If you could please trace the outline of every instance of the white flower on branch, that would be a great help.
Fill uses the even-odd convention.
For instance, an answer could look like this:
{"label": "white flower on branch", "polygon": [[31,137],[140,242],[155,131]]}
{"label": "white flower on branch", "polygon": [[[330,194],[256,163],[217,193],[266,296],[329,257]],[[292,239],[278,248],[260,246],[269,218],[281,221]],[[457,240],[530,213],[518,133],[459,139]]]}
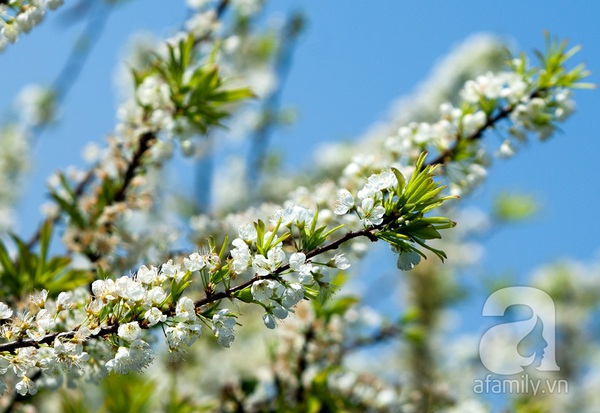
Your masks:
{"label": "white flower on branch", "polygon": [[346,189],[341,189],[338,193],[337,199],[334,205],[335,205],[334,213],[338,215],[342,215],[346,214],[349,210],[353,208],[355,203],[354,198],[350,192]]}
{"label": "white flower on branch", "polygon": [[235,338],[235,333],[234,335],[233,329],[236,324],[236,320],[230,314],[228,309],[223,309],[214,315],[212,319],[213,325],[212,329],[214,334],[217,338],[217,342],[224,347],[230,347]]}
{"label": "white flower on branch", "polygon": [[132,342],[136,340],[140,337],[142,331],[137,321],[121,324],[118,329],[118,336],[122,338],[127,341]]}
{"label": "white flower on branch", "polygon": [[2,302],[0,302],[0,320],[3,319],[9,319],[11,316],[12,318],[13,313],[12,309]]}

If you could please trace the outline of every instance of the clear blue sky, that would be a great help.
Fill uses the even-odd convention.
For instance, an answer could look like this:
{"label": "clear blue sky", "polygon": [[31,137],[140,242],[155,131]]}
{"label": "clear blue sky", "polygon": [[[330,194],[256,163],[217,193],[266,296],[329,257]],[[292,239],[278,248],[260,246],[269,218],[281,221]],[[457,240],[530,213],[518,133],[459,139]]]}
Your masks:
{"label": "clear blue sky", "polygon": [[[474,0],[455,2],[428,1],[410,2],[389,0],[375,2],[330,0],[277,2],[269,8],[277,11],[285,6],[304,10],[310,22],[295,54],[294,63],[283,98],[284,104],[299,107],[299,122],[293,129],[274,134],[273,147],[285,151],[288,162],[306,166],[314,145],[320,141],[357,137],[374,121],[384,117],[391,103],[399,96],[411,92],[416,84],[425,78],[436,61],[469,35],[481,31],[510,37],[526,52],[542,46],[544,30],[583,45],[584,49],[577,58],[586,63],[593,72],[600,72],[600,3],[593,1],[568,2],[552,0],[541,2],[512,0],[497,2]],[[543,202],[544,210],[532,224],[502,230],[487,243],[486,263],[495,270],[512,269],[525,273],[548,260],[563,256],[589,259],[600,247],[597,237],[600,225],[595,216],[600,194],[596,168],[600,149],[595,122],[598,118],[600,103],[599,91],[580,91],[576,96],[579,110],[563,127],[564,133],[543,144],[534,141],[513,159],[497,163],[483,189],[474,194],[468,201],[485,207],[500,189],[515,189],[536,194]],[[124,42],[132,31],[145,30],[168,34],[167,28],[178,25],[186,13],[183,1],[133,0],[113,12],[102,38],[90,57],[84,72],[70,94],[63,110],[63,120],[58,127],[45,133],[36,147],[36,164],[21,207],[20,227],[26,237],[38,222],[39,192],[48,173],[73,163],[80,164],[80,150],[87,140],[101,141],[114,127],[115,91],[113,85],[114,70]],[[67,56],[74,38],[83,28],[82,23],[66,29],[60,17],[64,8],[0,56],[0,88],[5,108],[22,86],[30,82],[49,83],[54,79]]]}

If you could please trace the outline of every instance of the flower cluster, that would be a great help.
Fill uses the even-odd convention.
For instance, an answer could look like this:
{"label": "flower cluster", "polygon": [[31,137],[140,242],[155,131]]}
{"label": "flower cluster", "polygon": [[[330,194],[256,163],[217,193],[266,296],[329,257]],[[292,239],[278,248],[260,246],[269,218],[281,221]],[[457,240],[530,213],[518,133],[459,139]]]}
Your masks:
{"label": "flower cluster", "polygon": [[[346,257],[339,253],[326,262],[321,263],[311,260],[306,254],[314,253],[313,249],[324,243],[334,230],[327,231],[326,236],[315,239],[315,234],[322,235],[325,230],[324,226],[317,227],[318,215],[308,209],[298,206],[290,206],[277,210],[271,217],[272,230],[266,231],[263,222],[254,225],[247,223],[240,225],[238,232],[239,237],[231,241],[234,247],[231,251],[233,271],[238,275],[242,275],[250,268],[254,275],[249,291],[253,300],[264,308],[263,322],[269,328],[275,328],[277,321],[287,318],[289,312],[293,312],[292,308],[304,298],[314,297],[315,292],[327,287],[331,280],[328,268],[347,269],[350,265]],[[284,243],[290,239],[292,245],[285,246],[289,253],[284,251]]]}
{"label": "flower cluster", "polygon": [[[563,120],[573,109],[569,88],[580,86],[579,80],[587,75],[580,67],[567,72],[563,64],[573,52],[565,52],[563,48],[547,50],[548,58],[537,67],[529,65],[524,55],[512,60],[507,70],[489,71],[457,86],[460,73],[456,75],[458,101],[441,103],[437,112],[440,120],[400,124],[391,134],[385,133],[391,126],[382,127],[370,133],[362,144],[351,150],[334,149],[342,171],[336,180],[335,171],[318,169],[306,172],[320,182],[309,187],[294,187],[297,181],[287,175],[269,187],[277,188],[277,194],[266,191],[266,197],[281,199],[282,188],[290,188],[285,196],[286,202],[321,208],[320,214],[330,225],[345,224],[353,228],[358,221],[368,225],[380,223],[384,213],[373,197],[355,198],[345,191],[332,203],[330,192],[343,188],[359,190],[366,175],[395,168],[408,177],[414,172],[412,165],[424,150],[430,151],[431,164],[442,164],[437,173],[447,181],[451,195],[462,195],[481,184],[487,175],[490,158],[490,149],[480,143],[486,129],[504,130],[502,121],[506,122],[507,137],[496,152],[501,156],[512,156],[527,131],[545,134],[555,128],[554,123]],[[193,218],[194,226],[199,233],[220,236],[233,234],[241,221],[260,218],[263,206],[229,214],[217,225],[207,217],[199,216]],[[400,268],[410,268],[419,258],[408,251],[399,263]],[[354,207],[359,220],[354,221],[349,214],[336,217],[334,211],[344,212]],[[322,182],[320,173],[333,174],[333,181]],[[497,57],[498,48],[496,44],[494,50],[486,52]],[[532,110],[541,104],[540,99],[544,102],[544,109]],[[546,68],[551,60],[560,64]],[[419,118],[419,114],[411,112],[414,118]],[[331,168],[330,156],[326,168]]]}
{"label": "flower cluster", "polygon": [[0,4],[0,52],[4,50],[8,43],[15,43],[21,34],[29,32],[44,19],[47,9],[54,10],[63,4],[63,0],[19,0],[7,2],[9,4]]}
{"label": "flower cluster", "polygon": [[489,162],[489,150],[479,143],[485,130],[493,128],[503,131],[501,121],[508,119],[506,138],[496,152],[500,156],[511,156],[529,132],[536,133],[540,139],[545,139],[555,131],[557,122],[563,122],[574,110],[571,88],[588,86],[579,82],[589,74],[581,67],[577,67],[568,72],[564,64],[578,48],[566,52],[566,42],[558,44],[551,43],[543,60],[536,66],[531,65],[524,54],[511,60],[506,70],[490,71],[464,83],[458,94],[461,99],[457,103],[444,102],[439,105],[438,121],[409,122],[400,126],[392,134],[382,137],[372,134],[361,148],[352,155],[350,163],[343,169],[341,181],[344,186],[353,186],[366,174],[391,167],[402,168],[415,160],[422,151],[426,150],[437,156],[436,161],[445,164],[442,173],[447,176],[450,189],[456,195],[468,192],[480,183],[486,175]]}
{"label": "flower cluster", "polygon": [[[176,353],[193,344],[202,332],[202,324],[210,325],[220,345],[229,347],[234,339],[235,316],[228,309],[212,310],[200,310],[200,304],[183,294],[192,283],[199,280],[207,294],[204,300],[207,304],[219,300],[209,286],[227,282],[251,269],[254,275],[251,281],[231,289],[225,295],[259,303],[268,311],[263,318],[266,325],[273,329],[276,319],[284,319],[294,306],[305,297],[306,288],[327,284],[326,270],[307,260],[305,253],[295,252],[288,257],[283,250],[282,242],[287,236],[275,236],[284,216],[291,234],[293,228],[305,228],[307,217],[312,217],[312,224],[316,219],[315,214],[300,207],[277,211],[275,229],[265,232],[264,224],[244,224],[238,230],[240,237],[232,241],[231,262],[223,262],[222,257],[214,253],[194,253],[183,259],[183,265],[170,260],[159,267],[141,266],[133,276],[124,276],[117,279],[96,280],[91,285],[92,296],[86,296],[81,290],[75,298],[71,293],[61,292],[55,300],[49,300],[47,289],[31,296],[32,311],[15,312],[5,303],[0,303],[1,336],[7,341],[0,345],[1,372],[4,376],[11,369],[21,381],[16,385],[19,392],[33,394],[37,390],[27,374],[30,369],[39,369],[45,374],[82,374],[91,355],[83,350],[85,343],[95,337],[111,336],[110,343],[116,350],[114,357],[102,363],[106,370],[122,373],[141,370],[154,359],[154,352],[144,337],[144,330],[161,325],[168,347]],[[350,265],[343,255],[337,254],[330,262],[320,265],[346,269]],[[250,293],[250,300],[244,298],[245,291]]]}
{"label": "flower cluster", "polygon": [[70,222],[63,239],[69,249],[82,254],[92,263],[107,268],[113,267],[117,255],[130,255],[127,263],[136,263],[135,248],[136,244],[133,239],[128,246],[129,231],[126,227],[127,218],[135,211],[150,211],[154,204],[152,193],[157,190],[149,172],[159,170],[164,159],[170,157],[175,136],[180,140],[185,149],[187,140],[192,133],[206,133],[210,128],[219,126],[222,119],[230,114],[221,108],[251,96],[249,89],[225,87],[218,66],[198,55],[198,47],[195,36],[190,35],[175,40],[174,45],[167,42],[165,57],[156,56],[152,65],[135,73],[136,89],[134,97],[123,105],[120,111],[124,119],[117,127],[118,136],[109,138],[109,147],[97,154],[98,159],[91,171],[82,174],[72,183],[61,173],[51,187],[52,196],[67,214]]}
{"label": "flower cluster", "polygon": [[414,244],[418,245],[433,252],[442,259],[446,257],[444,253],[426,244],[427,240],[441,238],[439,230],[453,227],[455,222],[443,217],[425,217],[426,213],[439,206],[445,201],[454,197],[437,197],[444,188],[434,181],[436,166],[425,165],[426,154],[424,152],[418,159],[413,172],[409,180],[397,169],[370,175],[366,184],[356,193],[360,204],[356,203],[351,193],[347,190],[339,190],[334,213],[342,215],[355,211],[365,229],[375,229],[374,236],[389,243],[393,250],[398,253],[398,269],[409,270],[419,263],[421,256],[425,256]]}
{"label": "flower cluster", "polygon": [[[298,205],[290,205],[275,212],[267,224],[261,221],[239,225],[237,237],[229,245],[225,243],[217,255],[214,244],[204,253],[195,252],[184,258],[181,264],[170,260],[158,267],[141,266],[133,276],[123,276],[117,279],[94,280],[91,284],[92,296],[80,295],[75,302],[70,293],[60,293],[54,301],[48,301],[48,291],[33,295],[31,301],[36,311],[14,314],[7,304],[1,303],[2,336],[8,342],[0,345],[4,365],[18,364],[21,351],[30,356],[25,367],[13,371],[23,380],[19,388],[32,393],[27,372],[30,367],[43,371],[83,371],[83,363],[90,358],[81,345],[94,337],[109,336],[111,345],[116,349],[114,357],[103,363],[106,370],[121,373],[141,370],[154,359],[153,350],[144,339],[144,330],[161,325],[169,350],[179,352],[193,344],[202,333],[202,324],[211,326],[219,344],[229,347],[234,340],[235,314],[210,304],[229,298],[257,304],[264,308],[263,322],[269,328],[275,328],[277,321],[285,318],[302,299],[327,295],[332,277],[328,268],[347,270],[351,265],[342,252],[324,259],[316,259],[357,236],[380,238],[403,250],[418,251],[407,242],[416,242],[426,248],[425,239],[440,237],[436,230],[452,226],[446,218],[422,218],[425,212],[441,204],[446,199],[435,196],[441,189],[432,179],[434,167],[424,165],[424,154],[415,166],[415,171],[408,183],[398,170],[371,176],[357,196],[362,200],[361,206],[355,207],[353,197],[346,190],[336,213],[356,211],[365,228],[362,232],[350,232],[334,241],[330,238],[341,226],[330,229],[319,223],[319,214]],[[205,298],[195,301],[189,297],[190,285],[199,282]],[[47,248],[49,232],[45,232],[43,247]],[[236,285],[230,284],[237,278],[248,280]],[[71,348],[70,357],[63,356],[67,347]],[[58,316],[69,313],[69,317],[62,320]]]}

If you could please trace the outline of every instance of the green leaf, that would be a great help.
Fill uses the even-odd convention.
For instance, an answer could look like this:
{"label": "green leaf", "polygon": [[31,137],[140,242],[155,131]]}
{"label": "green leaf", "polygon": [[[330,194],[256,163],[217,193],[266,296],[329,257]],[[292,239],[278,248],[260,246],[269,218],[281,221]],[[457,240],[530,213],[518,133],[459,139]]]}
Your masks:
{"label": "green leaf", "polygon": [[396,188],[397,195],[400,196],[402,193],[406,184],[406,179],[402,173],[397,169],[392,167],[391,169],[394,174],[397,178],[398,184]]}
{"label": "green leaf", "polygon": [[254,298],[251,292],[251,287],[249,286],[241,290],[234,293],[234,297],[246,303],[250,303],[254,301]]}
{"label": "green leaf", "polygon": [[0,263],[3,275],[5,274],[11,277],[16,277],[17,272],[15,267],[5,246],[3,242],[0,241]]}
{"label": "green leaf", "polygon": [[246,88],[239,88],[237,89],[233,89],[221,91],[214,93],[210,96],[210,100],[212,101],[228,103],[250,98],[256,98],[256,96],[250,89]]}
{"label": "green leaf", "polygon": [[409,232],[410,235],[416,237],[423,239],[441,239],[441,236],[439,232],[432,226],[424,226],[422,227],[413,229],[411,228]]}
{"label": "green leaf", "polygon": [[523,221],[530,218],[540,211],[540,206],[535,197],[529,194],[512,194],[505,192],[503,192],[495,199],[493,207],[493,214],[496,219],[503,222],[516,222]]}
{"label": "green leaf", "polygon": [[323,307],[324,313],[327,319],[334,315],[342,315],[351,307],[356,304],[360,301],[358,297],[354,296],[345,296],[334,299],[330,301]]}
{"label": "green leaf", "polygon": [[211,274],[210,279],[211,283],[215,284],[215,285],[220,283],[226,278],[230,275],[228,265],[223,266],[223,267]]}

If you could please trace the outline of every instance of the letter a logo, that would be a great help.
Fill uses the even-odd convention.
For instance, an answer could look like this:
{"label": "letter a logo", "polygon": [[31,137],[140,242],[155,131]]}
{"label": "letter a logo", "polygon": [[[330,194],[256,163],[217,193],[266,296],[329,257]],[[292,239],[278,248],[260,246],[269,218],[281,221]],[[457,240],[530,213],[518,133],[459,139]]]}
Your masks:
{"label": "letter a logo", "polygon": [[[561,370],[556,362],[555,345],[555,307],[552,298],[544,291],[531,287],[518,286],[505,288],[496,291],[489,296],[484,305],[481,316],[490,317],[503,317],[508,308],[514,305],[520,305],[528,307],[532,312],[531,318],[525,320],[505,322],[489,328],[483,335],[480,342],[479,350],[480,358],[483,364],[490,372],[503,375],[517,374],[524,371],[524,367],[531,366],[536,359],[541,359],[539,366],[534,367],[539,371],[556,371]],[[522,356],[518,350],[519,343],[535,329],[540,323],[542,328],[543,349],[529,356]]]}

